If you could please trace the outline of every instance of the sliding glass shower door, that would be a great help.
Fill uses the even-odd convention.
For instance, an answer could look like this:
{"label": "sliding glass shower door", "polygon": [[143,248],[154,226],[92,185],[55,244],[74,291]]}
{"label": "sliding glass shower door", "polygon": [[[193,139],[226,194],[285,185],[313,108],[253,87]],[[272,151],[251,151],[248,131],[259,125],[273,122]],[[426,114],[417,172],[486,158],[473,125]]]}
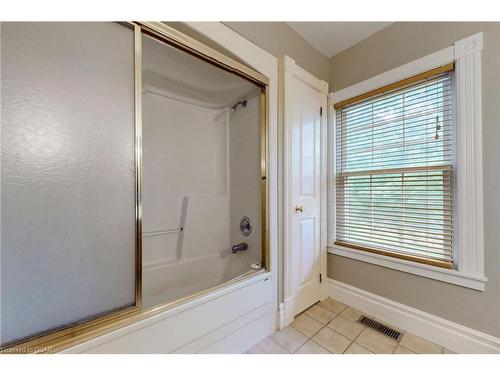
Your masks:
{"label": "sliding glass shower door", "polygon": [[134,127],[134,31],[132,27],[111,23],[1,23],[1,34],[1,279],[0,346],[131,306],[136,305],[136,214]]}

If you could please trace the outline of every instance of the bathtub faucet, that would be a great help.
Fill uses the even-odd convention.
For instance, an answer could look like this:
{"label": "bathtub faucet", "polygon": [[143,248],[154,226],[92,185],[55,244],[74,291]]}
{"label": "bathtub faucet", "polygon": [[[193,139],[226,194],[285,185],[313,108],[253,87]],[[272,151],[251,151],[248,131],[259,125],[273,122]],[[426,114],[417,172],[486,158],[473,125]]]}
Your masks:
{"label": "bathtub faucet", "polygon": [[248,244],[244,242],[242,242],[232,246],[232,252],[233,254],[237,253],[241,251],[244,251],[248,249]]}

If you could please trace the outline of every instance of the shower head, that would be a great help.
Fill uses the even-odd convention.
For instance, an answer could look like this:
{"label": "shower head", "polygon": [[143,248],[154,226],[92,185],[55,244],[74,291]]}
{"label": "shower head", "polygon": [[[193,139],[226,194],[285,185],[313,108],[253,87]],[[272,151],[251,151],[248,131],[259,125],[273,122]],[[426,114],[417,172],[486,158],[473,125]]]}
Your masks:
{"label": "shower head", "polygon": [[248,103],[246,99],[244,100],[239,101],[236,103],[231,107],[231,111],[236,111],[238,108],[240,106],[244,108],[246,108]]}
{"label": "shower head", "polygon": [[217,114],[215,115],[214,120],[214,121],[218,121],[221,116],[225,113],[228,113],[229,111],[233,112],[237,110],[241,105],[242,108],[246,108],[248,104],[248,103],[247,99],[244,99],[237,102],[230,107],[228,109],[227,107]]}

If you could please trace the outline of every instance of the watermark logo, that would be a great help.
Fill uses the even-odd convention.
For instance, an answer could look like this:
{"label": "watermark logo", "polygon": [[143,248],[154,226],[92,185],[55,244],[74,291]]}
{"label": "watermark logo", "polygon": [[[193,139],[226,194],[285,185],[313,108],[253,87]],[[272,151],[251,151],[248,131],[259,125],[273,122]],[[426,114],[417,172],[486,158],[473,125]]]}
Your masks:
{"label": "watermark logo", "polygon": [[42,354],[46,354],[53,353],[53,347],[48,347],[36,346],[34,347],[20,347],[4,348],[0,348],[0,353],[3,354],[33,354],[37,353]]}

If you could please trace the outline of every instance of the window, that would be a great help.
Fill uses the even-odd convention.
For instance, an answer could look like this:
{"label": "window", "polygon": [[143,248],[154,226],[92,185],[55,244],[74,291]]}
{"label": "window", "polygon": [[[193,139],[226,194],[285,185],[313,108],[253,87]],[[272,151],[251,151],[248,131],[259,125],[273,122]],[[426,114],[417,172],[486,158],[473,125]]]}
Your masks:
{"label": "window", "polygon": [[[457,41],[452,45],[343,89],[330,93],[329,98],[335,110],[330,116],[329,151],[328,253],[477,290],[485,291],[487,279],[484,270],[482,134],[482,66],[483,34],[477,33]],[[427,107],[420,104],[421,110],[417,111],[408,100],[411,91],[427,86],[427,93],[440,80],[443,92],[432,101],[431,96],[420,96],[423,101],[430,99]],[[441,194],[431,196],[428,187],[419,192],[424,197],[416,197],[417,185],[435,183],[442,184]],[[367,141],[365,153],[356,155],[354,145],[355,126],[358,126],[358,142]],[[442,113],[424,115],[440,99]],[[421,117],[421,136],[409,125],[418,122],[413,116]],[[380,181],[393,188],[391,194],[381,193]],[[416,146],[423,134],[428,132],[430,142]],[[356,114],[366,125],[361,136],[362,128],[354,122]],[[365,199],[361,200],[361,177],[365,178]],[[429,198],[421,204],[411,204],[411,198]],[[414,246],[423,240],[433,241],[433,246]],[[354,198],[358,199],[362,207],[354,208]],[[426,203],[432,198],[436,203],[435,208]],[[396,156],[392,161],[388,158],[389,150]],[[356,211],[359,225],[353,226]],[[389,99],[399,100],[399,107]],[[385,129],[390,131],[381,134],[378,130]],[[387,198],[395,198],[389,204]],[[401,103],[403,92],[406,99]],[[430,220],[437,215],[440,219]],[[413,199],[413,203],[423,202]]]}
{"label": "window", "polygon": [[446,268],[453,268],[453,138],[452,92],[453,63],[447,65],[336,104],[335,203],[335,245],[357,249]]}

